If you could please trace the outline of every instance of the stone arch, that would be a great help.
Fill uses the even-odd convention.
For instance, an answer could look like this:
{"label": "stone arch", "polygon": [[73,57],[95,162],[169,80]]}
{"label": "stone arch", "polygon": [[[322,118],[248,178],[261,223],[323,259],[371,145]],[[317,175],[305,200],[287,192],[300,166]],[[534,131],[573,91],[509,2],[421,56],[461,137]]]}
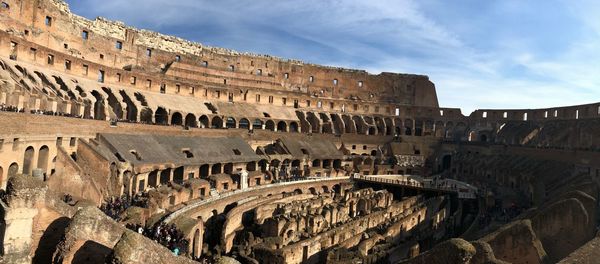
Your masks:
{"label": "stone arch", "polygon": [[197,123],[196,116],[194,114],[190,113],[186,115],[185,122],[185,126],[188,127],[194,127],[194,128],[198,126],[198,121]]}
{"label": "stone arch", "polygon": [[141,110],[140,115],[140,122],[148,124],[152,124],[153,111],[149,108],[147,107],[145,107]]}
{"label": "stone arch", "polygon": [[337,135],[340,135],[344,133],[345,128],[342,120],[338,114],[332,114],[330,115],[333,129],[333,133]]}
{"label": "stone arch", "polygon": [[250,129],[250,123],[248,119],[246,118],[242,118],[241,120],[240,118],[239,124],[239,128],[242,129]]}
{"label": "stone arch", "polygon": [[138,110],[132,99],[130,98],[124,90],[120,90],[120,94],[124,101],[126,105],[126,119],[131,122],[137,122],[138,120]]}
{"label": "stone arch", "polygon": [[211,173],[212,175],[216,174],[220,174],[221,172],[222,167],[221,163],[215,163],[217,164],[213,164],[211,169]]}
{"label": "stone arch", "polygon": [[205,179],[209,177],[209,172],[210,166],[207,164],[203,164],[205,165],[200,166],[199,171],[199,177],[203,179]]}
{"label": "stone arch", "polygon": [[171,179],[171,173],[172,169],[170,168],[168,168],[160,172],[160,184],[168,184]]}
{"label": "stone arch", "polygon": [[230,129],[236,128],[237,124],[237,122],[235,118],[231,117],[227,117],[226,122],[226,128],[232,128]]}
{"label": "stone arch", "polygon": [[286,132],[287,132],[287,123],[283,121],[279,121],[277,124],[277,131]]}
{"label": "stone arch", "polygon": [[392,136],[394,132],[394,127],[393,122],[391,118],[386,118],[384,119],[385,127],[385,135]]}
{"label": "stone arch", "polygon": [[342,161],[340,159],[337,159],[333,160],[333,168],[336,169],[341,169],[342,167]]}
{"label": "stone arch", "polygon": [[183,125],[183,118],[181,113],[177,112],[175,112],[171,117],[171,125],[179,125],[179,126]]}
{"label": "stone arch", "polygon": [[211,128],[215,128],[220,129],[218,128],[223,128],[223,120],[222,118],[218,116],[214,116],[212,119],[211,126]]}
{"label": "stone arch", "polygon": [[309,122],[306,120],[305,115],[304,113],[300,111],[296,111],[296,114],[300,122],[300,125],[302,132],[306,133],[311,132],[310,126],[311,126]]}
{"label": "stone arch", "polygon": [[321,160],[319,159],[315,159],[314,161],[313,159],[312,166],[313,167],[321,167]]}
{"label": "stone arch", "polygon": [[26,175],[29,175],[31,172],[33,168],[33,158],[35,153],[35,149],[31,146],[30,146],[28,147],[27,147],[24,154],[23,169],[22,173]]}
{"label": "stone arch", "polygon": [[106,120],[106,115],[105,110],[104,99],[102,95],[97,91],[93,89],[92,94],[96,100],[94,103],[94,119],[99,120]]}
{"label": "stone arch", "polygon": [[270,120],[267,120],[265,124],[265,129],[273,131],[275,131],[275,125],[274,121]]}
{"label": "stone arch", "polygon": [[293,121],[291,122],[290,123],[289,128],[289,132],[295,133],[299,132],[299,127],[297,122]]}
{"label": "stone arch", "polygon": [[161,107],[158,107],[155,113],[155,123],[161,125],[167,125],[168,123],[168,114],[165,108]]}
{"label": "stone arch", "polygon": [[403,126],[403,121],[399,118],[395,118],[394,121],[394,130],[395,136],[399,136],[404,134],[404,130],[405,130]]}
{"label": "stone arch", "polygon": [[423,131],[423,136],[430,136],[434,135],[434,121],[432,120],[426,120],[425,122],[424,120]]}
{"label": "stone arch", "polygon": [[404,122],[404,135],[413,135],[413,120],[411,119],[406,119]]}
{"label": "stone arch", "polygon": [[263,122],[259,119],[255,119],[253,122],[252,127],[253,130],[258,130],[263,129],[262,126],[263,126]]}
{"label": "stone arch", "polygon": [[118,120],[122,119],[123,117],[123,108],[121,104],[120,105],[120,100],[118,99],[117,98],[110,88],[104,87],[102,87],[102,89],[108,96],[107,98],[108,104],[112,110]]}
{"label": "stone arch", "polygon": [[223,173],[228,174],[232,174],[233,172],[233,164],[231,163],[226,163],[223,167]]}
{"label": "stone arch", "polygon": [[181,166],[177,168],[176,168],[173,173],[173,181],[178,184],[183,184],[184,180],[184,168],[185,167]]}
{"label": "stone arch", "polygon": [[158,170],[153,170],[155,171],[150,172],[148,176],[148,186],[155,187],[159,186],[158,185],[159,180],[158,177]]}
{"label": "stone arch", "polygon": [[49,147],[45,145],[40,148],[38,153],[37,168],[40,168],[44,174],[46,174],[48,169],[49,155]]}
{"label": "stone arch", "polygon": [[416,121],[415,119],[414,134],[416,136],[423,136],[424,134],[424,124],[423,120],[417,119]]}
{"label": "stone arch", "polygon": [[376,127],[377,127],[377,134],[380,135],[385,135],[385,124],[382,118],[380,117],[375,117],[374,119]]}
{"label": "stone arch", "polygon": [[445,126],[444,138],[449,139],[453,138],[454,129],[454,125],[453,122],[447,122]]}
{"label": "stone arch", "polygon": [[366,134],[370,135],[374,135],[377,134],[376,128],[374,127],[369,127],[367,131],[368,133]]}
{"label": "stone arch", "polygon": [[307,120],[309,123],[312,129],[311,132],[314,133],[321,133],[321,128],[320,119],[312,112],[308,112],[307,115]]}
{"label": "stone arch", "polygon": [[199,119],[199,124],[201,128],[209,128],[210,126],[209,122],[209,118],[205,115],[201,115]]}
{"label": "stone arch", "polygon": [[319,113],[319,116],[322,121],[321,123],[322,125],[322,133],[333,134],[333,129],[332,124],[328,115],[324,113]]}
{"label": "stone arch", "polygon": [[345,133],[356,133],[356,127],[355,123],[350,116],[346,115],[344,115],[343,114],[342,119],[344,122],[345,129]]}
{"label": "stone arch", "polygon": [[259,166],[261,171],[264,172],[267,170],[267,164],[268,164],[267,160],[263,159],[258,162],[258,166]]}
{"label": "stone arch", "polygon": [[363,135],[367,133],[366,124],[362,117],[360,116],[353,116],[352,119],[355,123],[356,127],[356,133],[359,134],[363,134]]}
{"label": "stone arch", "polygon": [[434,133],[435,137],[442,138],[444,137],[445,128],[444,127],[444,123],[441,121],[436,121],[434,125]]}
{"label": "stone arch", "polygon": [[19,170],[19,166],[18,163],[14,162],[9,166],[9,168],[7,174],[7,178],[9,178],[17,175]]}

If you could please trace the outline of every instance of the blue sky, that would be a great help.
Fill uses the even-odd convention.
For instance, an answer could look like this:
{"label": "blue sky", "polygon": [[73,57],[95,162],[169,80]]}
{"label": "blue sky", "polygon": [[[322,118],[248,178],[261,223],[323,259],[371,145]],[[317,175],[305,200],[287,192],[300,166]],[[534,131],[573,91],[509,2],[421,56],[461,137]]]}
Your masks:
{"label": "blue sky", "polygon": [[488,108],[538,108],[600,102],[600,18],[600,1],[588,0],[462,0],[453,1],[433,0],[296,0],[255,0],[251,1],[229,0],[210,1],[206,0],[67,0],[75,13],[92,19],[98,16],[121,21],[129,25],[177,36],[207,45],[301,60],[314,63],[351,68],[364,69],[376,75],[380,71],[425,74],[436,84],[440,105],[446,107],[460,107],[466,115],[475,109]]}

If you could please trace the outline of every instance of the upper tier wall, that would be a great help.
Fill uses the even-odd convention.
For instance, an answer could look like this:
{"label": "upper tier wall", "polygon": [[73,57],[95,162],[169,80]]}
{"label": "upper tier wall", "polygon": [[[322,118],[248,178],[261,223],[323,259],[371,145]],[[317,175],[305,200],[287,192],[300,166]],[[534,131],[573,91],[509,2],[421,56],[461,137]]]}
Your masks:
{"label": "upper tier wall", "polygon": [[[125,26],[123,23],[110,21],[101,18],[91,21],[71,13],[67,5],[59,0],[22,1],[18,0],[4,0],[10,8],[1,10],[4,14],[0,28],[23,41],[31,42],[65,56],[72,56],[73,65],[76,59],[83,60],[85,65],[94,64],[107,73],[123,68],[160,77],[160,79],[152,82],[158,86],[164,82],[177,80],[183,86],[190,86],[202,81],[206,85],[228,85],[239,86],[255,89],[267,89],[285,92],[301,93],[307,96],[377,103],[382,102],[411,106],[439,107],[434,85],[427,76],[386,73],[371,75],[364,71],[329,67],[303,63],[295,60],[285,60],[269,56],[246,54],[224,49],[208,47],[173,37]],[[204,76],[201,80],[192,76]],[[10,48],[4,44],[3,49]]]}

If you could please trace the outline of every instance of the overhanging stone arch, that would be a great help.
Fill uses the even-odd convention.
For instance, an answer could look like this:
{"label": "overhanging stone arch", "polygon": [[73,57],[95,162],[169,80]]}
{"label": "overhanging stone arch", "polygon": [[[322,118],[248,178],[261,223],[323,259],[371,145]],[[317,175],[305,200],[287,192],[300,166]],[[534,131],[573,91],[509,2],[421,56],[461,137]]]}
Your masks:
{"label": "overhanging stone arch", "polygon": [[274,121],[270,120],[267,120],[265,124],[265,129],[273,131],[275,131],[275,125]]}
{"label": "overhanging stone arch", "polygon": [[242,129],[250,129],[250,123],[248,119],[246,118],[242,118],[241,120],[240,118],[239,124],[239,128]]}
{"label": "overhanging stone arch", "polygon": [[321,133],[321,126],[320,119],[312,112],[307,112],[307,120],[309,123],[311,127],[311,132],[314,133]]}
{"label": "overhanging stone arch", "polygon": [[118,120],[122,119],[124,115],[123,114],[123,108],[120,102],[120,101],[112,91],[111,89],[106,87],[102,87],[102,90],[107,94],[107,98],[108,104],[111,107],[112,111],[115,115]]}
{"label": "overhanging stone arch", "polygon": [[230,128],[232,129],[237,127],[237,123],[236,119],[232,117],[228,117],[226,120],[226,128]]}
{"label": "overhanging stone arch", "polygon": [[140,122],[143,123],[148,124],[152,124],[153,112],[150,108],[146,107],[145,107],[141,110],[140,115]]}
{"label": "overhanging stone arch", "polygon": [[375,117],[374,120],[375,120],[375,124],[377,128],[377,134],[380,135],[385,135],[385,124],[382,118],[380,117]]}
{"label": "overhanging stone arch", "polygon": [[94,90],[93,89],[92,94],[96,100],[94,104],[94,119],[97,120],[106,120],[106,111],[103,97],[98,91]]}
{"label": "overhanging stone arch", "polygon": [[386,131],[385,134],[389,136],[394,134],[394,127],[393,122],[391,118],[386,118],[384,119]]}
{"label": "overhanging stone arch", "polygon": [[330,114],[333,128],[333,133],[337,135],[339,135],[343,134],[345,129],[343,120],[341,118],[338,114]]}
{"label": "overhanging stone arch", "polygon": [[252,127],[253,130],[258,130],[263,129],[263,121],[259,119],[255,119],[253,122]]}
{"label": "overhanging stone arch", "polygon": [[138,109],[134,102],[124,90],[120,90],[120,94],[124,101],[126,105],[126,119],[131,122],[137,122],[138,120]]}
{"label": "overhanging stone arch", "polygon": [[311,126],[309,122],[307,121],[304,113],[300,111],[296,111],[296,114],[300,122],[300,127],[302,132],[306,133],[311,132]]}
{"label": "overhanging stone arch", "polygon": [[328,115],[324,113],[319,113],[319,116],[322,122],[321,121],[322,127],[322,133],[331,134],[333,134],[333,129],[332,122],[330,122],[330,119]]}
{"label": "overhanging stone arch", "polygon": [[360,116],[353,116],[352,119],[354,122],[356,126],[356,130],[357,134],[363,134],[363,135],[367,133],[367,129],[366,124],[362,117]]}
{"label": "overhanging stone arch", "polygon": [[356,126],[354,121],[350,116],[346,115],[342,115],[342,119],[344,122],[345,129],[345,133],[356,133]]}
{"label": "overhanging stone arch", "polygon": [[295,133],[299,132],[299,127],[297,122],[293,121],[291,122],[290,123],[289,128],[289,132]]}

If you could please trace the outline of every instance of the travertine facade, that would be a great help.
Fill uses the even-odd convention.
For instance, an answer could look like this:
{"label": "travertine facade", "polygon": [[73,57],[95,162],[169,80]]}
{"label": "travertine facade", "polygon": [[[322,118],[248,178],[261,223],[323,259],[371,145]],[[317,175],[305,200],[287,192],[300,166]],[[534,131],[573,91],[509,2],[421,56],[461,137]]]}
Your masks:
{"label": "travertine facade", "polygon": [[595,244],[600,168],[600,103],[546,109],[478,110],[465,117],[459,109],[439,107],[435,87],[427,76],[390,73],[372,74],[359,70],[343,69],[211,47],[161,34],[137,29],[101,18],[91,21],[71,13],[62,0],[0,0],[0,166],[2,263],[187,263],[195,260],[216,261],[228,255],[244,263],[446,263],[551,263],[593,260],[589,248]]}

